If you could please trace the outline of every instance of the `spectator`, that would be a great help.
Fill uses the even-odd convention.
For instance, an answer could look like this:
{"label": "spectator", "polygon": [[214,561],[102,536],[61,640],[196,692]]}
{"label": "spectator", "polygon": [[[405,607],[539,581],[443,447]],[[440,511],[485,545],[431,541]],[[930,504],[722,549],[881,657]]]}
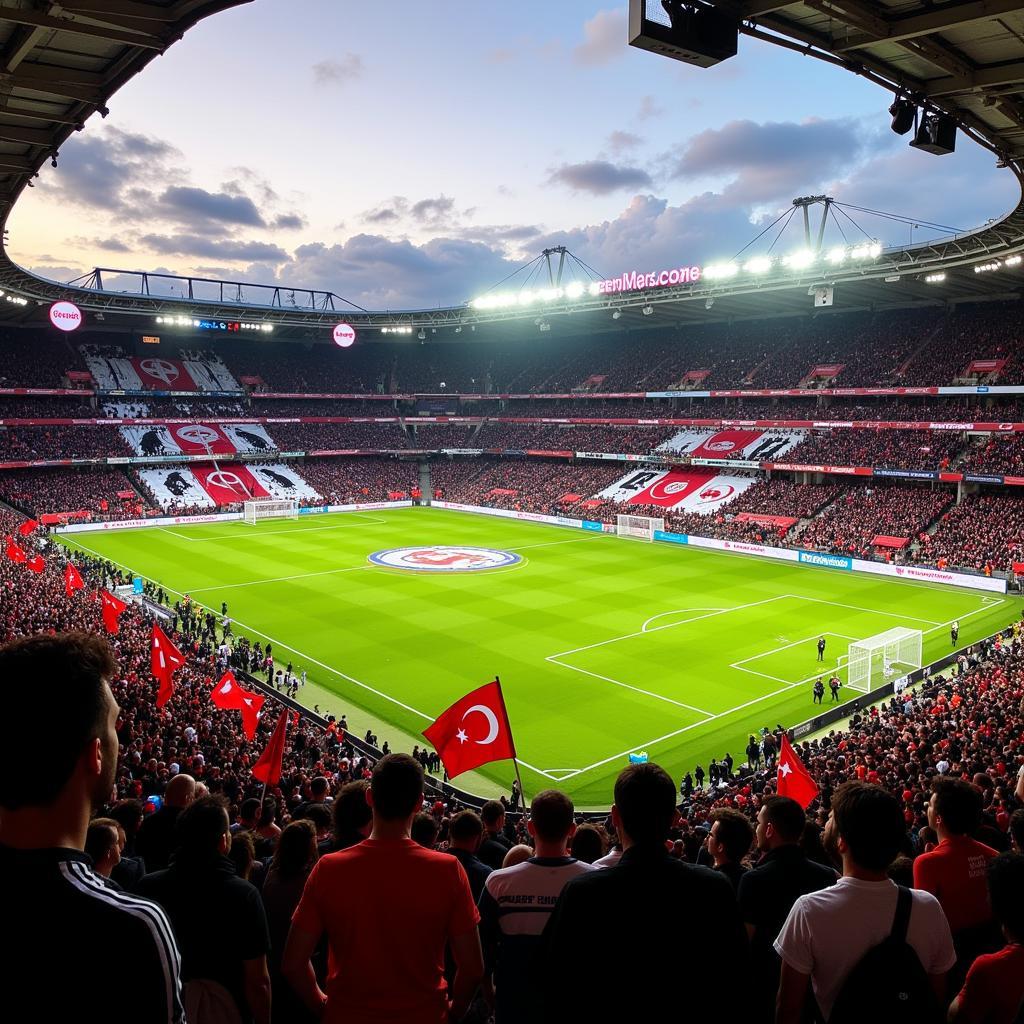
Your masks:
{"label": "spectator", "polygon": [[1010,815],[1009,826],[1009,830],[1012,840],[1014,852],[1024,855],[1024,808],[1019,808]]}
{"label": "spectator", "polygon": [[118,823],[125,837],[119,860],[111,872],[111,879],[122,888],[128,891],[134,891],[135,885],[145,872],[145,866],[141,857],[137,856],[135,849],[136,836],[143,820],[143,806],[140,800],[125,799],[118,801],[109,813],[109,817]]}
{"label": "spectator", "polygon": [[794,799],[772,795],[764,801],[757,813],[756,846],[762,855],[759,864],[740,879],[737,892],[741,912],[751,944],[752,987],[754,995],[751,1008],[753,1020],[766,1022],[774,1019],[780,969],[780,960],[774,948],[774,942],[798,897],[833,885],[837,877],[835,870],[808,859],[800,846],[807,820],[803,809]]}
{"label": "spectator", "polygon": [[459,812],[452,819],[449,826],[449,841],[448,852],[459,861],[466,873],[475,904],[479,903],[484,884],[492,869],[482,862],[477,855],[482,838],[482,823],[479,816],[473,811],[468,809]]}
{"label": "spectator", "polygon": [[578,860],[588,864],[593,864],[604,856],[606,852],[606,838],[602,830],[589,822],[578,826],[575,833],[572,837],[570,848],[571,855]]}
{"label": "spectator", "polygon": [[534,855],[520,864],[494,871],[488,876],[480,899],[481,933],[484,947],[487,979],[495,991],[495,1018],[503,1024],[529,1024],[536,1019],[543,1000],[542,987],[538,980],[538,963],[541,935],[560,892],[571,879],[595,869],[567,855],[567,844],[575,831],[572,801],[558,790],[545,790],[533,797],[527,828],[535,844]]}
{"label": "spectator", "polygon": [[528,844],[520,843],[511,847],[506,854],[501,865],[502,868],[507,868],[514,867],[528,860],[533,854],[533,850]]}
{"label": "spectator", "polygon": [[138,832],[136,846],[148,872],[161,870],[167,867],[175,844],[175,828],[178,817],[192,802],[195,796],[196,782],[191,776],[180,773],[170,780],[164,793],[162,807],[144,820]]}
{"label": "spectator", "polygon": [[997,851],[971,837],[981,824],[982,794],[973,784],[958,778],[943,777],[934,780],[927,812],[929,825],[936,830],[939,842],[935,849],[918,857],[914,864],[914,881],[916,888],[929,892],[939,899],[953,935],[962,971],[982,952],[990,952],[999,947],[999,935],[992,916],[985,879],[985,864],[997,856]]}
{"label": "spectator", "polygon": [[[282,964],[283,972],[310,1011],[327,1022],[403,1020],[440,1024],[463,1017],[482,976],[482,957],[476,925],[479,919],[464,869],[450,856],[421,848],[410,839],[411,824],[423,801],[423,767],[407,754],[390,754],[379,761],[373,771],[368,797],[374,815],[371,837],[354,847],[322,857],[310,874],[294,918]],[[310,960],[322,935],[327,935],[331,956],[326,995],[318,985]],[[450,946],[457,969],[450,1002],[442,968],[446,941]]]}
{"label": "spectator", "polygon": [[333,820],[332,843],[329,853],[342,850],[358,844],[370,835],[372,824],[372,812],[366,796],[369,785],[364,779],[344,784],[332,806]]}
{"label": "spectator", "polygon": [[[31,1016],[41,1021],[66,1021],[101,1017],[109,1011],[109,994],[101,983],[116,960],[118,997],[137,1020],[184,1024],[177,949],[168,919],[157,905],[108,889],[94,872],[84,851],[91,812],[111,795],[119,750],[115,724],[119,710],[108,684],[117,669],[107,643],[81,632],[26,638],[0,649],[0,685],[5,703],[0,744],[0,857],[5,943],[0,965],[0,984],[6,1005],[31,1007]],[[45,680],[48,696],[60,710],[60,743],[47,743],[52,730],[46,717],[39,714],[37,681]],[[49,757],[38,755],[49,745]]]}
{"label": "spectator", "polygon": [[970,967],[964,986],[950,1008],[949,1021],[953,1024],[1011,1024],[1018,1020],[1024,999],[1024,878],[1024,855],[1005,852],[987,863],[987,879],[992,907],[1007,943],[1000,951],[979,956]]}
{"label": "spectator", "polygon": [[750,823],[749,818],[739,811],[728,807],[722,807],[711,811],[711,827],[707,839],[707,849],[712,858],[715,869],[727,877],[736,891],[741,879],[748,869],[743,863],[754,841],[754,830]]}
{"label": "spectator", "polygon": [[422,812],[415,816],[411,829],[411,839],[427,850],[435,850],[439,831],[439,825],[437,821],[432,815]]}
{"label": "spectator", "polygon": [[547,1021],[560,1021],[596,1015],[613,1020],[653,1021],[663,1018],[666,1008],[679,1002],[678,976],[681,965],[700,965],[702,989],[715,993],[716,1013],[723,1021],[742,1020],[742,999],[736,979],[745,976],[746,941],[729,880],[711,870],[670,857],[664,845],[676,818],[675,787],[670,776],[654,763],[627,766],[616,780],[612,817],[624,851],[616,867],[589,872],[566,885],[546,930]]}
{"label": "spectator", "polygon": [[120,890],[120,886],[111,880],[112,870],[120,861],[125,839],[124,832],[118,822],[110,818],[94,818],[89,824],[86,836],[85,852],[92,861],[94,873],[106,881],[108,887]]}
{"label": "spectator", "polygon": [[[823,1018],[829,1020],[837,999],[844,995],[844,982],[867,952],[885,940],[892,932],[899,890],[885,872],[898,853],[904,836],[904,819],[896,799],[879,786],[853,780],[838,787],[832,798],[832,807],[826,828],[826,844],[842,859],[843,876],[835,885],[798,897],[774,946],[782,959],[777,1016],[777,1024],[799,1024],[810,985]],[[956,960],[949,927],[938,901],[930,894],[911,889],[912,901],[906,938],[931,981],[936,1009],[944,994],[946,975]]]}
{"label": "spectator", "polygon": [[203,1021],[208,1013],[218,1021],[217,1013],[230,1014],[233,1007],[242,1021],[270,1024],[271,993],[267,962],[269,935],[262,901],[255,887],[237,876],[234,865],[228,857],[232,838],[226,801],[218,796],[205,796],[191,802],[178,817],[175,828],[176,845],[169,868],[146,875],[139,883],[138,892],[160,904],[169,915],[181,950],[186,1009],[189,1020]]}
{"label": "spectator", "polygon": [[503,861],[511,846],[503,831],[505,824],[505,807],[499,800],[488,800],[481,809],[481,817],[483,829],[483,836],[478,854],[478,858],[494,870],[500,869],[503,865]]}

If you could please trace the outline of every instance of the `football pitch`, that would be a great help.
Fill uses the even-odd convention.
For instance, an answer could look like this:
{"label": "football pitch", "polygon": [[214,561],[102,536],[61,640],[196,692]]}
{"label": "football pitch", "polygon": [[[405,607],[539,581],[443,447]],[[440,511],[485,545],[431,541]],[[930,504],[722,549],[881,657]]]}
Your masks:
{"label": "football pitch", "polygon": [[[632,752],[643,751],[678,777],[728,752],[741,764],[749,733],[777,723],[789,727],[813,716],[812,681],[837,669],[849,643],[900,626],[923,630],[925,663],[950,651],[949,622],[959,619],[961,646],[1004,627],[1021,614],[1020,598],[871,577],[448,510],[409,508],[240,523],[75,534],[64,538],[69,547],[103,556],[219,612],[226,600],[235,632],[273,643],[276,666],[308,671],[309,682],[298,698],[325,713],[347,713],[350,730],[361,737],[370,728],[395,749],[410,749],[437,714],[470,690],[500,676],[528,795],[554,785],[567,791],[580,807],[608,807],[614,778]],[[447,561],[424,548],[466,546],[509,552],[487,571],[409,571],[370,561],[371,554],[409,547],[426,567]],[[505,761],[459,777],[455,784],[483,796],[509,790],[514,768]],[[825,635],[825,663],[817,662],[816,638]]]}

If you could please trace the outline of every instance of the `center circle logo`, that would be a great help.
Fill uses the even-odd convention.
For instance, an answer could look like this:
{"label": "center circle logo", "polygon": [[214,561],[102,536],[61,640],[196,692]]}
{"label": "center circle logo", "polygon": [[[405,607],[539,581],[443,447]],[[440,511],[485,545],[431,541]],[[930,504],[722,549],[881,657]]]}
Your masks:
{"label": "center circle logo", "polygon": [[513,552],[479,547],[432,545],[431,546],[394,548],[374,552],[367,557],[370,562],[384,567],[423,572],[469,572],[495,569],[519,564],[523,557]]}

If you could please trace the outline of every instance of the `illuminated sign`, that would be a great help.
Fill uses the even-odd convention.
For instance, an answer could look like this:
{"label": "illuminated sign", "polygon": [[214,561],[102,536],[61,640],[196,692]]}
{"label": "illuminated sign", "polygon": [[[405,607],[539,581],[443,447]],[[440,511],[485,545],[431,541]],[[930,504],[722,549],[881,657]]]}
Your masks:
{"label": "illuminated sign", "polygon": [[49,320],[58,329],[65,332],[70,332],[79,328],[84,322],[84,317],[79,307],[69,301],[57,301],[52,304],[49,310]]}
{"label": "illuminated sign", "polygon": [[178,327],[186,327],[200,330],[213,331],[222,331],[231,333],[250,332],[272,332],[273,327],[270,323],[239,322],[215,319],[202,319],[183,316],[156,316],[155,323],[164,325]]}
{"label": "illuminated sign", "polygon": [[588,287],[591,295],[613,294],[622,292],[695,283],[701,280],[703,269],[699,266],[694,265],[653,272],[629,272],[615,278],[594,282]]}
{"label": "illuminated sign", "polygon": [[355,343],[356,337],[355,329],[349,324],[343,322],[336,325],[333,330],[332,335],[334,343],[340,347],[345,348],[350,347]]}
{"label": "illuminated sign", "polygon": [[159,336],[150,336],[144,335],[140,338],[143,344],[156,345],[160,344],[160,340],[161,340]]}

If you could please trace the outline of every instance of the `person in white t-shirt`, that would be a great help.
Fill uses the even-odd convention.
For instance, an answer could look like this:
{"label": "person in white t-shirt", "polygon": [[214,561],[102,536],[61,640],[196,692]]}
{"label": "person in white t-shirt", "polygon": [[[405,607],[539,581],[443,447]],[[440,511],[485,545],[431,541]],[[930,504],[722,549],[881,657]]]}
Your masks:
{"label": "person in white t-shirt", "polygon": [[[776,1024],[799,1024],[810,984],[823,1018],[827,1020],[849,974],[868,951],[885,940],[892,930],[899,888],[887,877],[886,870],[899,852],[906,826],[897,800],[878,786],[852,780],[836,789],[823,838],[827,847],[841,857],[844,875],[834,886],[798,897],[774,945],[782,960]],[[939,902],[929,893],[912,889],[912,906],[906,941],[916,952],[940,1001],[945,993],[946,974],[957,961],[950,930]]]}

